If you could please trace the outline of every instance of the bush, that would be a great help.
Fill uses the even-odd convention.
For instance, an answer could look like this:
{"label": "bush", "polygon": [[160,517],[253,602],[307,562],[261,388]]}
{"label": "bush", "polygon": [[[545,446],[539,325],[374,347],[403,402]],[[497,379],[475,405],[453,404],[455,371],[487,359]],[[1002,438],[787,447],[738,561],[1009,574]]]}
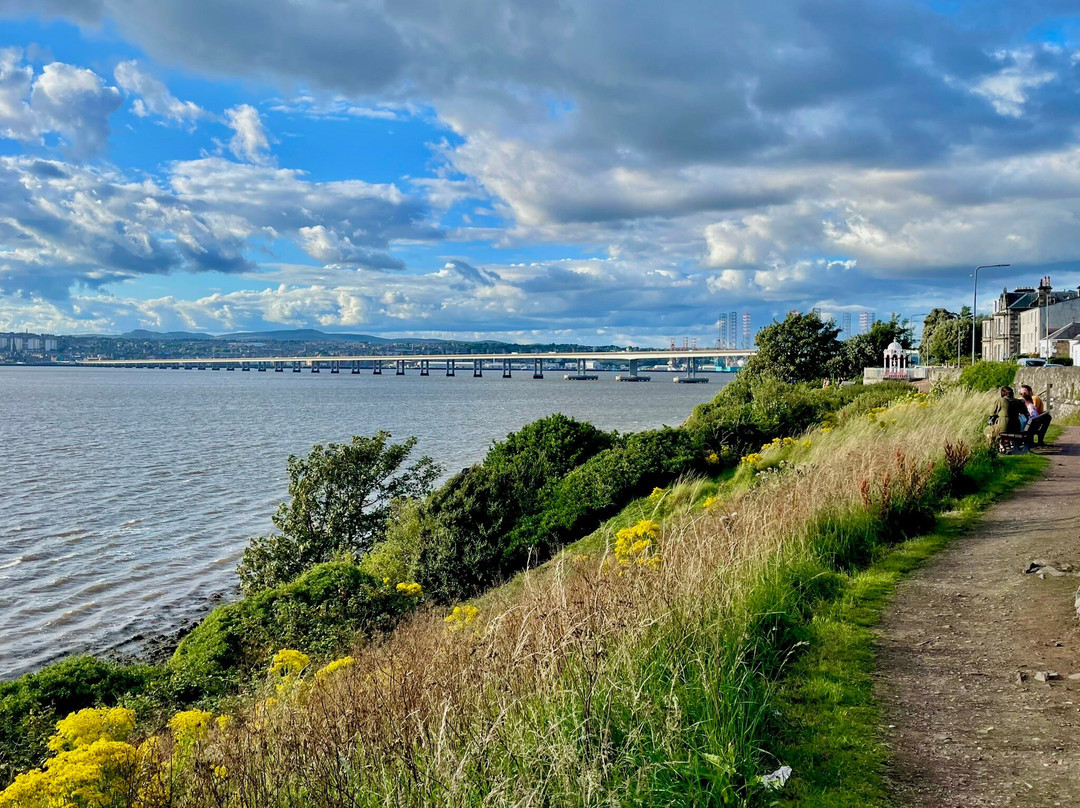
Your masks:
{"label": "bush", "polygon": [[962,386],[975,391],[987,391],[994,390],[1002,386],[1012,386],[1019,366],[1014,363],[979,361],[964,368],[961,373],[958,382]]}
{"label": "bush", "polygon": [[166,677],[162,669],[146,665],[125,665],[84,656],[67,659],[10,682],[0,683],[0,788],[6,786],[19,772],[38,765],[47,754],[46,741],[54,731],[56,722],[70,713],[87,707],[116,705],[125,696]]}
{"label": "bush", "polygon": [[391,581],[389,585],[366,574],[354,562],[336,561],[317,566],[293,581],[216,609],[179,644],[170,663],[171,668],[186,675],[199,677],[211,693],[226,693],[255,670],[264,668],[277,650],[284,647],[301,649],[315,656],[333,656],[350,649],[358,633],[369,634],[390,630],[401,617],[413,609],[418,599],[398,591]]}
{"label": "bush", "polygon": [[452,602],[472,595],[528,564],[530,559],[545,557],[550,551],[523,525],[546,506],[547,488],[572,470],[614,444],[617,438],[589,424],[558,414],[531,423],[494,445],[482,463],[458,473],[428,498],[421,511],[420,542],[416,578],[428,593],[441,602]]}
{"label": "bush", "polygon": [[442,470],[427,456],[403,468],[416,443],[415,436],[400,444],[389,444],[390,433],[381,431],[372,437],[355,436],[349,444],[315,445],[306,458],[291,456],[288,463],[290,501],[281,505],[272,520],[279,533],[251,538],[237,570],[244,593],[249,594],[289,581],[313,566],[347,553],[361,556],[383,537],[394,500],[424,496]]}

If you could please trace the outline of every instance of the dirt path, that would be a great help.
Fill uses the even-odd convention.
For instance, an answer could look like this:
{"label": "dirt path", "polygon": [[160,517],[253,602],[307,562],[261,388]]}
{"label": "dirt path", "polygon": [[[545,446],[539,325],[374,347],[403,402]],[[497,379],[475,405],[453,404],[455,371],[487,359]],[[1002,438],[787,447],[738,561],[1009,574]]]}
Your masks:
{"label": "dirt path", "polygon": [[[1080,670],[1080,623],[1073,605],[1080,578],[1023,574],[1029,562],[1037,559],[1080,567],[1080,428],[1067,429],[1055,446],[1042,450],[1052,462],[1046,477],[989,510],[977,527],[900,585],[880,627],[876,694],[886,711],[886,741],[892,753],[890,777],[897,806],[976,808],[980,806],[1080,806],[1080,681],[1067,678]],[[1036,680],[1038,671],[1057,671],[1063,679],[1044,683]]]}

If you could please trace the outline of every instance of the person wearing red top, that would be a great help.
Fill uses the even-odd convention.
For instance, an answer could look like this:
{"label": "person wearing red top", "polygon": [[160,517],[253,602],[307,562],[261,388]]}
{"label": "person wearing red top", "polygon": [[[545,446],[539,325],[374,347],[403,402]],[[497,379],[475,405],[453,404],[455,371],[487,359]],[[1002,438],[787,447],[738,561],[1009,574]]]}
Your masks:
{"label": "person wearing red top", "polygon": [[1051,422],[1052,418],[1041,398],[1033,394],[1032,388],[1028,385],[1020,385],[1021,398],[1028,411],[1028,418],[1025,430],[1029,440],[1033,445],[1036,441],[1040,445],[1044,445],[1046,432]]}

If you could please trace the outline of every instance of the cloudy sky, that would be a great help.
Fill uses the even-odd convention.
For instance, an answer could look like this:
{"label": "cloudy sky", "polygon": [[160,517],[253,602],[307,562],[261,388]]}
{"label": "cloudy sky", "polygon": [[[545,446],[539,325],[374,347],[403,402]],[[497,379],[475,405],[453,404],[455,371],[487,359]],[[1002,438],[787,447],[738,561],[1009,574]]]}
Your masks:
{"label": "cloudy sky", "polygon": [[381,334],[660,344],[672,337],[714,338],[718,311],[750,311],[756,327],[794,308],[911,316],[970,300],[973,265],[1010,262],[1016,275],[981,275],[980,298],[1051,273],[1055,287],[1080,284],[1080,17],[1074,0],[935,0],[920,2],[537,0],[0,0],[0,330],[115,333],[137,327],[219,332],[296,327]]}

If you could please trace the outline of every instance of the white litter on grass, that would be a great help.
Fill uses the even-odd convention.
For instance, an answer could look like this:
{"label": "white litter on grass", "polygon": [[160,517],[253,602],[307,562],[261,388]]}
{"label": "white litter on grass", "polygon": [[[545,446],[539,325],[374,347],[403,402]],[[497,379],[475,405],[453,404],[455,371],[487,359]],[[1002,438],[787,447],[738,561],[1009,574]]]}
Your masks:
{"label": "white litter on grass", "polygon": [[761,776],[760,779],[763,785],[770,790],[780,790],[791,776],[793,772],[791,767],[786,765],[781,767],[773,773]]}

